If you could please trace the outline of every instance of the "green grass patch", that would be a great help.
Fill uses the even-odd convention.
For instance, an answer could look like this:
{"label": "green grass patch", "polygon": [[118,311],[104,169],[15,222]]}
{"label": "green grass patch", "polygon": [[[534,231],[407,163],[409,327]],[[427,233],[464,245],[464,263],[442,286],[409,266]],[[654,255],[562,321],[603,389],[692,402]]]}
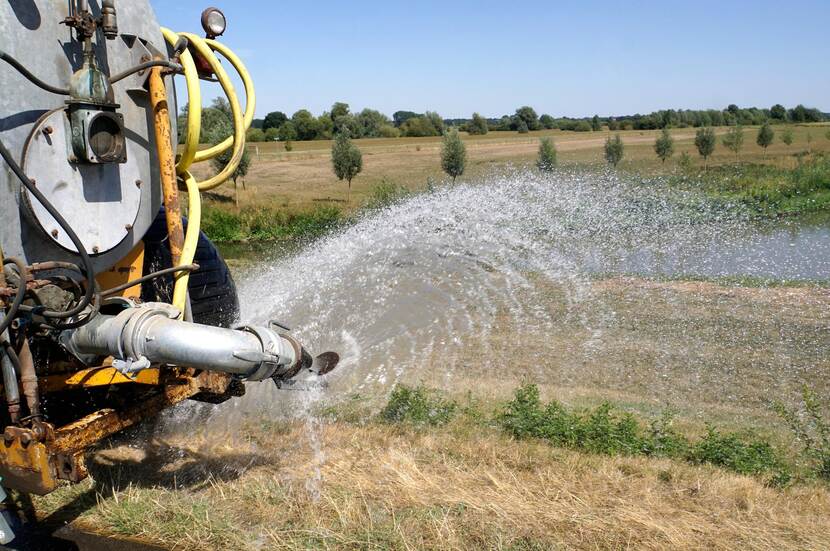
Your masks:
{"label": "green grass patch", "polygon": [[799,158],[794,168],[763,164],[724,165],[712,168],[692,178],[687,175],[674,177],[670,180],[681,187],[700,189],[713,198],[742,205],[751,213],[763,216],[777,216],[820,211],[830,209],[830,155],[819,154],[809,159]]}
{"label": "green grass patch", "polygon": [[321,206],[307,212],[287,212],[275,209],[263,208],[246,208],[236,211],[209,206],[204,209],[202,219],[202,229],[213,242],[275,241],[318,237],[330,231],[341,223],[343,219],[342,210],[333,206]]}
{"label": "green grass patch", "polygon": [[702,438],[694,440],[676,431],[672,426],[672,414],[666,413],[648,426],[629,413],[620,411],[607,402],[591,410],[570,409],[555,400],[543,405],[537,386],[530,384],[517,389],[512,400],[506,403],[497,418],[498,424],[516,439],[535,438],[547,441],[552,445],[593,453],[608,455],[641,455],[682,459],[695,464],[711,464],[741,474],[764,476],[770,484],[784,485],[790,482],[792,469],[785,460],[783,455],[767,441],[750,432],[722,432],[711,426]]}

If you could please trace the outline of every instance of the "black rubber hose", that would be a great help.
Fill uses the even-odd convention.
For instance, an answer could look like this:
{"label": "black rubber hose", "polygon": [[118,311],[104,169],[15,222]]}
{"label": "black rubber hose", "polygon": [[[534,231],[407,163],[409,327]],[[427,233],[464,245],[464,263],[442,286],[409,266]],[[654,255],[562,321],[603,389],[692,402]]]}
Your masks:
{"label": "black rubber hose", "polygon": [[68,89],[64,89],[53,86],[41,80],[34,75],[24,66],[17,60],[9,54],[4,51],[0,50],[0,59],[6,62],[10,65],[31,82],[42,89],[43,89],[54,94],[63,95],[70,95],[70,91]]}
{"label": "black rubber hose", "polygon": [[101,292],[101,297],[108,297],[131,288],[161,277],[182,272],[193,272],[199,269],[199,264],[191,264],[189,265],[182,265],[157,271],[110,289]]}
{"label": "black rubber hose", "polygon": [[94,284],[95,271],[91,259],[84,245],[75,232],[60,213],[27,176],[12,156],[4,144],[0,140],[0,155],[19,179],[28,192],[33,195],[56,221],[66,233],[77,249],[82,261],[84,274],[87,280],[85,294],[79,303],[73,308],[64,312],[41,311],[36,313],[44,317],[58,319],[66,319],[79,315],[91,303],[95,293]]}
{"label": "black rubber hose", "polygon": [[179,73],[183,71],[183,67],[181,65],[165,60],[154,60],[143,63],[110,77],[110,83],[114,84],[135,73],[155,67],[165,67]]}
{"label": "black rubber hose", "polygon": [[24,299],[27,288],[27,271],[25,263],[13,257],[3,259],[3,265],[11,264],[15,265],[18,269],[20,279],[16,295],[7,313],[0,324],[0,335],[2,335],[10,326],[17,314]]}

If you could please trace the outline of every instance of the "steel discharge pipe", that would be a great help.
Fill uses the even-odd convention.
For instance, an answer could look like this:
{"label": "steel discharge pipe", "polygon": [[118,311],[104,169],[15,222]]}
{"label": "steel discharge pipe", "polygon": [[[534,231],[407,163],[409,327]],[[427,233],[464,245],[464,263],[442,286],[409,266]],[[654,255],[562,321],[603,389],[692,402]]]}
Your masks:
{"label": "steel discharge pipe", "polygon": [[65,331],[60,340],[68,350],[77,356],[113,356],[116,360],[113,366],[126,373],[135,372],[155,364],[197,368],[236,375],[251,381],[259,381],[271,378],[291,378],[309,361],[310,357],[296,340],[266,327],[244,327],[236,330],[196,324],[177,320],[181,311],[167,304],[150,303],[145,305],[128,308],[116,316],[99,315],[89,323],[77,329]]}

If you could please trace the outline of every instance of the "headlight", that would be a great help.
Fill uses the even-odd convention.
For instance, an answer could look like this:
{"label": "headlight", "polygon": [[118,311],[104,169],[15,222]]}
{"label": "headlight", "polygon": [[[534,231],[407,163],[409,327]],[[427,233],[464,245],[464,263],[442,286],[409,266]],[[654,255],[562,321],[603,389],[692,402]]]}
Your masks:
{"label": "headlight", "polygon": [[208,38],[212,39],[222,35],[225,31],[227,23],[225,16],[222,11],[214,7],[206,9],[202,14],[201,19],[202,26]]}

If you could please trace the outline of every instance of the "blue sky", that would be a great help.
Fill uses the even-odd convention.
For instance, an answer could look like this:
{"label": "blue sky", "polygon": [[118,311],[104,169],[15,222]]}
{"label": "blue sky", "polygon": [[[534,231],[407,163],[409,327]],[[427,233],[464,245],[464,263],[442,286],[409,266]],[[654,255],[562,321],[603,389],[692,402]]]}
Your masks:
{"label": "blue sky", "polygon": [[[501,116],[524,104],[555,116],[620,115],[666,108],[722,108],[729,104],[768,107],[778,101],[790,107],[800,102],[830,112],[830,0],[753,1],[562,1],[484,0],[399,2],[373,0],[288,2],[257,0],[151,0],[161,24],[176,30],[198,32],[200,11],[210,2],[224,10],[230,23],[223,41],[245,60],[257,84],[259,116],[276,109],[290,114],[302,107],[320,113],[336,101],[347,101],[355,111],[368,106],[390,114],[397,110],[436,110],[445,117],[467,117],[475,110],[487,116]],[[210,98],[222,92],[218,88],[206,92]]]}

